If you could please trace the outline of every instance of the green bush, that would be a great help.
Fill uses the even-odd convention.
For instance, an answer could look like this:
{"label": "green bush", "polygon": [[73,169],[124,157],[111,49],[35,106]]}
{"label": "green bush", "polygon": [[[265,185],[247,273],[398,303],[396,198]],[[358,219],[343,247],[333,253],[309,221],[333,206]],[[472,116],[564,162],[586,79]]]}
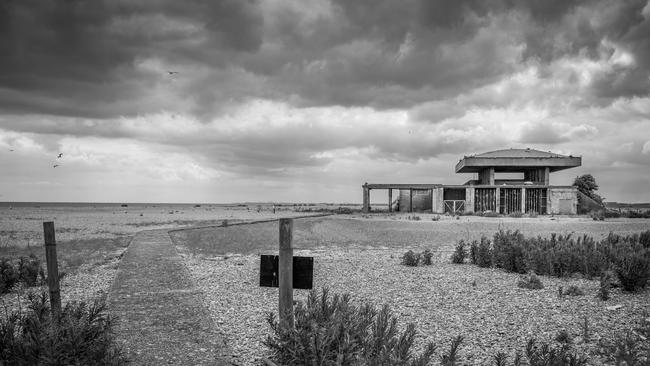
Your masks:
{"label": "green bush", "polygon": [[563,293],[563,295],[570,296],[580,296],[584,295],[584,291],[579,287],[575,285],[570,285]]}
{"label": "green bush", "polygon": [[555,337],[555,341],[559,343],[563,343],[567,344],[572,342],[572,338],[568,332],[569,331],[564,330],[560,330],[556,335]]}
{"label": "green bush", "polygon": [[510,272],[521,273],[533,272],[537,274],[562,277],[580,274],[589,278],[599,277],[611,268],[615,269],[620,283],[626,291],[636,291],[645,287],[650,277],[650,230],[639,234],[623,236],[610,233],[605,239],[598,241],[586,235],[576,239],[569,235],[560,235],[552,234],[550,238],[535,237],[527,238],[518,231],[507,231],[499,230],[494,236],[492,243],[482,237],[481,243],[472,242],[469,253],[471,262],[484,267],[494,266]]}
{"label": "green bush", "polygon": [[466,244],[465,244],[464,240],[460,240],[457,244],[454,252],[451,257],[451,259],[452,263],[457,264],[462,264],[464,263],[467,256]]}
{"label": "green bush", "polygon": [[519,288],[533,289],[537,290],[538,289],[542,289],[544,288],[543,284],[539,278],[534,273],[530,273],[530,274],[521,278],[520,279],[517,284]]}
{"label": "green bush", "polygon": [[646,366],[650,364],[650,323],[647,313],[644,313],[638,326],[632,331],[628,331],[622,334],[618,334],[611,340],[601,340],[600,345],[600,353],[609,363],[617,365],[638,366]]}
{"label": "green bush", "polygon": [[436,348],[433,343],[428,343],[422,353],[416,354],[411,350],[417,333],[414,324],[410,324],[400,333],[397,320],[387,304],[379,310],[369,303],[357,305],[351,302],[349,294],[329,296],[328,289],[323,289],[320,295],[314,290],[310,292],[306,303],[300,302],[294,307],[295,321],[295,329],[281,328],[275,316],[272,312],[267,319],[272,333],[263,341],[273,354],[272,359],[277,363],[284,365],[387,365],[424,366],[430,364]]}
{"label": "green bush", "polygon": [[525,264],[524,247],[523,245],[525,237],[518,231],[506,231],[500,230],[494,235],[493,244],[494,263],[496,267],[502,268],[507,271],[519,273],[526,273],[527,269]]}
{"label": "green bush", "polygon": [[448,351],[440,356],[440,366],[454,366],[458,364],[459,360],[459,355],[460,347],[464,339],[462,336],[458,336],[451,340],[450,346]]}
{"label": "green bush", "polygon": [[427,248],[426,250],[420,253],[417,253],[411,250],[407,251],[402,257],[402,264],[409,266],[417,266],[421,264],[424,265],[431,265],[432,263],[433,252]]}
{"label": "green bush", "polygon": [[0,325],[0,364],[11,365],[123,365],[127,362],[121,350],[115,343],[112,331],[112,319],[107,315],[105,301],[101,298],[90,305],[83,302],[70,302],[54,318],[51,314],[46,294],[42,292],[38,294],[28,294],[28,309],[7,314]]}
{"label": "green bush", "polygon": [[640,256],[636,253],[626,253],[617,258],[616,272],[618,276],[618,279],[624,291],[634,292],[645,287],[650,276],[650,258],[648,255],[647,250],[644,256]]}
{"label": "green bush", "polygon": [[612,278],[611,272],[607,271],[606,271],[601,274],[600,279],[598,296],[601,300],[606,301],[610,298],[610,293]]}
{"label": "green bush", "polygon": [[[516,366],[526,365],[533,366],[580,366],[587,365],[587,359],[574,352],[569,342],[563,342],[562,344],[554,346],[547,343],[538,344],[534,337],[528,340],[525,353],[528,363],[523,362],[521,354],[517,352],[514,357],[513,362],[509,365]],[[507,358],[507,354],[500,352],[493,356],[493,366],[508,366]]]}
{"label": "green bush", "polygon": [[8,292],[18,283],[20,278],[20,274],[8,258],[0,258],[0,295]]}
{"label": "green bush", "polygon": [[421,254],[422,262],[425,265],[432,265],[432,262],[433,252],[432,252],[428,249],[427,249]]}
{"label": "green bush", "polygon": [[535,339],[530,339],[527,344],[526,349],[526,358],[527,356],[529,366],[578,366],[587,365],[587,359],[571,352],[571,348],[569,344],[565,343],[559,346],[554,346],[544,343],[538,346]]}
{"label": "green bush", "polygon": [[408,250],[402,257],[402,263],[403,265],[412,266],[418,266],[418,265],[420,261],[420,254],[416,253],[411,250]]}
{"label": "green bush", "polygon": [[491,243],[489,239],[483,236],[479,242],[475,240],[471,243],[470,250],[470,260],[472,264],[475,264],[481,267],[492,267],[492,254]]}
{"label": "green bush", "polygon": [[41,261],[33,253],[26,257],[23,256],[19,258],[18,265],[18,271],[20,275],[20,280],[27,286],[34,286],[42,284],[44,282],[45,276],[44,271],[41,265]]}

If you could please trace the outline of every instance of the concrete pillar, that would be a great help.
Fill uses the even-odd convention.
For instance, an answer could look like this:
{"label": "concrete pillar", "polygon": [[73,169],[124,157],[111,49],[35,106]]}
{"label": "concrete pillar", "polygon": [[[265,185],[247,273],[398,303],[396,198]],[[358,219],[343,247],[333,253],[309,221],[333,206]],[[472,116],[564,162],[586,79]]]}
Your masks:
{"label": "concrete pillar", "polygon": [[523,186],[521,189],[521,211],[522,213],[526,213],[526,190]]}
{"label": "concrete pillar", "polygon": [[363,211],[364,213],[368,213],[370,209],[369,202],[369,189],[365,183],[362,187],[363,187]]}
{"label": "concrete pillar", "polygon": [[543,167],[543,176],[544,174],[543,183],[545,185],[549,185],[550,183],[550,171],[549,167],[545,167],[544,169]]}
{"label": "concrete pillar", "polygon": [[388,191],[388,212],[392,212],[392,189],[389,188]]}
{"label": "concrete pillar", "polygon": [[465,212],[468,213],[473,213],[474,211],[475,187],[468,187],[466,188],[465,207]]}
{"label": "concrete pillar", "polygon": [[500,208],[500,188],[498,187],[496,188],[495,197],[496,203],[495,208],[496,206],[496,211],[497,213],[501,213]]}
{"label": "concrete pillar", "polygon": [[436,188],[432,189],[432,196],[431,194],[432,202],[432,212],[435,213],[444,213],[443,201],[442,188]]}
{"label": "concrete pillar", "polygon": [[480,180],[479,184],[484,185],[495,185],[494,180],[495,172],[493,167],[491,168],[487,168],[482,170],[479,174],[479,180]]}
{"label": "concrete pillar", "polygon": [[409,212],[413,212],[413,198],[412,200],[413,194],[413,190],[411,189],[409,189]]}

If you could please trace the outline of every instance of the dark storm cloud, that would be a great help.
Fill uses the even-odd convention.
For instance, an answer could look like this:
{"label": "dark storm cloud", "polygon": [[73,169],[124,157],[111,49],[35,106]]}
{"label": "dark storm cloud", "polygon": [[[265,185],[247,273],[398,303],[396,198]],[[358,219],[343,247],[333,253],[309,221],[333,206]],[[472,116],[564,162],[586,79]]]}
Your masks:
{"label": "dark storm cloud", "polygon": [[[202,30],[203,39],[195,40],[195,49],[218,50],[224,52],[253,51],[259,47],[261,40],[261,17],[250,2],[229,0],[219,1],[85,1],[31,0],[19,1],[3,0],[0,7],[0,108],[5,111],[34,112],[95,117],[109,117],[114,115],[143,113],[149,111],[138,106],[138,102],[158,75],[152,75],[136,70],[133,65],[139,57],[187,58],[203,56],[188,52],[187,42],[192,41],[195,35],[177,31],[149,33],[142,19],[158,15],[156,26],[164,27],[166,21],[175,20],[195,22]],[[123,33],[119,27],[134,19],[143,24]]]}
{"label": "dark storm cloud", "polygon": [[[619,66],[594,75],[590,89],[594,98],[606,103],[619,97],[648,95],[650,61],[649,20],[641,12],[648,2],[639,1],[493,0],[432,1],[419,0],[267,2],[230,0],[206,1],[109,1],[1,0],[0,17],[0,110],[13,113],[32,113],[107,118],[160,112],[166,110],[190,113],[206,121],[227,111],[227,106],[258,98],[285,101],[302,106],[370,106],[374,108],[410,108],[419,104],[446,100],[496,81],[521,69],[531,60],[541,63],[540,68],[564,57],[577,55],[595,60],[602,56],[603,40],[631,54],[636,64]],[[176,78],[166,74],[168,68],[182,70]]]}

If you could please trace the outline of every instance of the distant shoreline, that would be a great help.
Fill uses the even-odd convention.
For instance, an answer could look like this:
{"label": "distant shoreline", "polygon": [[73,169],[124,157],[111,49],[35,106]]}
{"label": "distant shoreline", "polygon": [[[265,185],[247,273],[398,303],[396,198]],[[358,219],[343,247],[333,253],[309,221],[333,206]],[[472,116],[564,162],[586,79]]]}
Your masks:
{"label": "distant shoreline", "polygon": [[195,206],[197,205],[209,207],[232,207],[263,206],[291,207],[296,206],[361,206],[361,203],[306,203],[266,202],[246,202],[224,203],[178,203],[156,202],[68,202],[22,202],[0,201],[0,207],[26,207],[43,206],[47,207],[64,206],[71,206],[82,207],[93,206],[116,207],[124,207],[121,205],[134,206]]}

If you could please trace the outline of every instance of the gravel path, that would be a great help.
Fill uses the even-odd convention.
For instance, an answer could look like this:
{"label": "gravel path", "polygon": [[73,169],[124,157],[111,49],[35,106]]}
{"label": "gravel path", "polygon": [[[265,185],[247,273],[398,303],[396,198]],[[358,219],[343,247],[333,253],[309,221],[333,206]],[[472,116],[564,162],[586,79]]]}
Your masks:
{"label": "gravel path", "polygon": [[204,304],[204,295],[191,279],[187,268],[173,246],[166,230],[139,232],[131,243],[122,260],[108,298],[110,313],[118,318],[115,331],[133,365],[226,365],[229,352],[221,335],[217,330]]}

